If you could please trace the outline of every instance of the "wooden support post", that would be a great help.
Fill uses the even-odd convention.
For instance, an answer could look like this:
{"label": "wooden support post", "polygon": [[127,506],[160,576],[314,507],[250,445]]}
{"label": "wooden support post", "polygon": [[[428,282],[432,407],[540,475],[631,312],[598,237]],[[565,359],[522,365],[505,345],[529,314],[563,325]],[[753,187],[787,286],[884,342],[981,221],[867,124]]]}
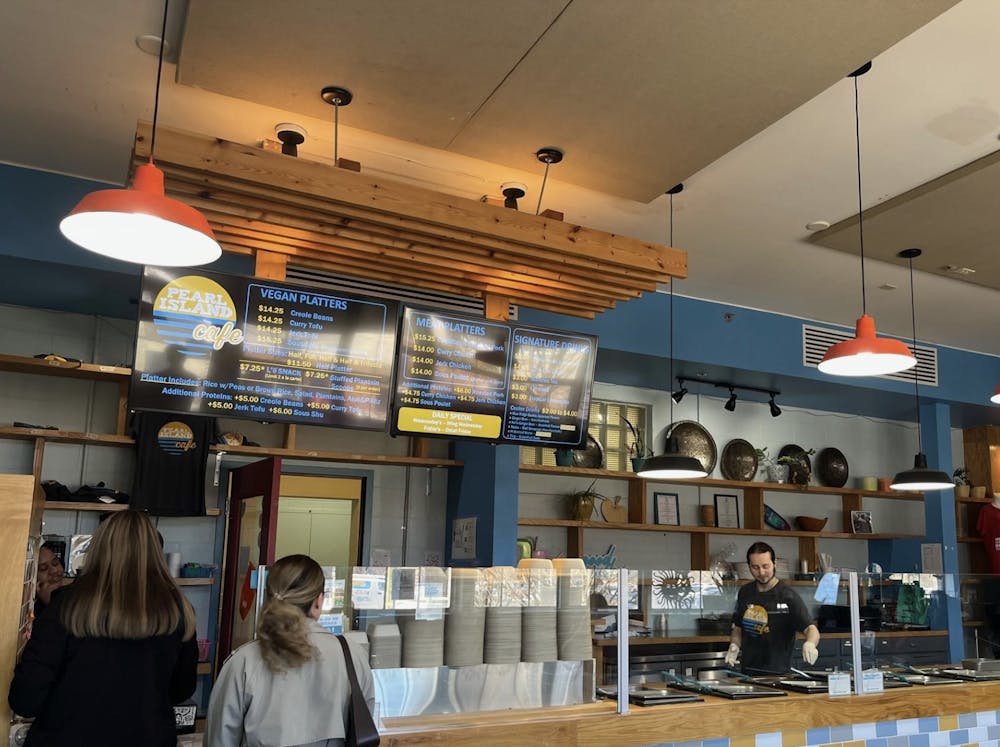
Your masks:
{"label": "wooden support post", "polygon": [[123,381],[119,383],[119,395],[118,406],[116,416],[116,435],[124,436],[127,423],[128,407],[129,381]]}
{"label": "wooden support post", "polygon": [[743,492],[744,512],[744,526],[748,529],[764,529],[764,509],[763,488],[744,488]]}
{"label": "wooden support post", "polygon": [[842,496],[842,532],[853,532],[852,515],[852,511],[858,510],[862,510],[862,497],[857,494],[846,494]]}
{"label": "wooden support post", "polygon": [[571,526],[567,528],[567,557],[578,558],[582,558],[584,549],[584,530],[582,526]]}
{"label": "wooden support post", "polygon": [[485,318],[490,320],[505,321],[509,320],[509,309],[510,301],[509,297],[491,293],[484,294],[484,302]]}
{"label": "wooden support post", "polygon": [[45,495],[41,485],[41,479],[43,464],[45,444],[44,438],[34,438],[34,447],[32,473],[34,482],[32,496],[31,511],[29,527],[31,535],[41,535],[42,529],[42,522],[45,505]]}
{"label": "wooden support post", "polygon": [[285,424],[284,441],[283,447],[286,449],[295,449],[295,445],[297,430],[297,426],[294,424]]}
{"label": "wooden support post", "polygon": [[692,532],[690,535],[690,544],[691,570],[708,570],[710,561],[710,551],[709,534],[706,532]]}
{"label": "wooden support post", "polygon": [[817,537],[808,536],[806,537],[799,537],[799,551],[798,556],[800,561],[804,559],[807,560],[810,572],[817,570],[818,566],[818,556]]}
{"label": "wooden support post", "polygon": [[647,523],[645,481],[639,480],[630,480],[628,489],[629,493],[628,498],[628,523],[644,524]]}
{"label": "wooden support post", "polygon": [[254,273],[255,277],[281,281],[286,279],[287,275],[287,269],[288,255],[262,250],[257,250],[254,255],[255,263]]}

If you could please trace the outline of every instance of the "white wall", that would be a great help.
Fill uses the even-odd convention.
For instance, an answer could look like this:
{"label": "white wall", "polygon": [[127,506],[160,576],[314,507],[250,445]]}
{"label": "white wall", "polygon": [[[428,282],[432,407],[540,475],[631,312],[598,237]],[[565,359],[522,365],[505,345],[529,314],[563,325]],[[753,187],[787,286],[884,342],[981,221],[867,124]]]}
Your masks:
{"label": "white wall", "polygon": [[[807,449],[837,448],[844,454],[849,466],[849,486],[857,486],[857,479],[863,476],[888,477],[911,465],[917,445],[916,428],[910,423],[785,407],[778,418],[771,417],[767,404],[739,400],[733,413],[722,408],[726,398],[690,394],[673,407],[673,421],[696,420],[712,434],[719,456],[729,439],[741,438],[776,455],[783,445],[793,443]],[[585,553],[603,553],[614,543],[619,566],[647,569],[659,568],[690,569],[689,535],[685,534],[589,529],[585,531]],[[525,474],[520,477],[519,515],[523,517],[567,518],[563,495],[589,487],[590,478]],[[842,506],[838,496],[767,492],[764,501],[791,523],[797,515],[828,517],[827,532],[851,531],[842,527]],[[863,507],[871,511],[875,532],[925,534],[923,502],[866,498]],[[656,452],[663,449],[664,431],[670,422],[670,396],[666,392],[595,383],[593,393],[594,398],[652,405]],[[714,503],[714,493],[735,493],[742,499],[742,492],[679,484],[663,484],[647,487],[647,516],[652,517],[652,493],[657,490],[678,493],[681,525],[698,525],[697,505]],[[835,566],[862,569],[868,564],[866,541],[820,538],[819,551],[832,554]],[[554,555],[566,551],[566,531],[560,528],[521,527],[521,536],[537,536],[540,547]],[[738,535],[712,535],[709,545],[714,554],[734,545],[738,560],[755,537]],[[775,547],[778,556],[797,562],[798,539],[769,536],[763,538]],[[593,488],[608,497],[628,495],[627,482],[601,479]],[[955,464],[961,464],[961,429],[951,430]],[[722,478],[718,464],[710,477]],[[814,471],[812,484],[818,484]]]}

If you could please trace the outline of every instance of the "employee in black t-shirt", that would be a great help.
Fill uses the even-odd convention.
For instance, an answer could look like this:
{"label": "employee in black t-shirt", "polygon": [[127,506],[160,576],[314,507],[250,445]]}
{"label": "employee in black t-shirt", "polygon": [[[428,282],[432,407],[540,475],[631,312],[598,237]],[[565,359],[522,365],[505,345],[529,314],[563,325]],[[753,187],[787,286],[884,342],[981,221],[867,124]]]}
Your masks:
{"label": "employee in black t-shirt", "polygon": [[740,588],[733,617],[729,649],[725,657],[726,664],[731,667],[741,660],[741,671],[750,674],[784,673],[790,670],[796,632],[802,631],[806,639],[802,648],[803,661],[811,666],[817,659],[820,634],[801,598],[775,575],[775,555],[772,547],[762,542],[755,542],[747,551],[747,561],[754,581]]}

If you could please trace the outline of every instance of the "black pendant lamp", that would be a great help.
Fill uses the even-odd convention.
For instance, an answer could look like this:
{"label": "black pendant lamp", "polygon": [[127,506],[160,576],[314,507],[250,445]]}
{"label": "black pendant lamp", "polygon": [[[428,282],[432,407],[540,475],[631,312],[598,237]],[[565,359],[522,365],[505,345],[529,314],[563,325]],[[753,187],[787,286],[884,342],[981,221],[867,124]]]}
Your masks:
{"label": "black pendant lamp", "polygon": [[[891,489],[903,491],[923,491],[953,488],[954,484],[946,473],[928,468],[926,454],[919,452],[915,455],[913,468],[899,473],[892,479]],[[897,256],[907,259],[909,264],[911,299],[911,317],[913,337],[913,348],[916,349],[915,307],[913,273],[913,260],[922,253],[920,249],[910,248],[899,252]],[[919,386],[916,370],[914,370],[914,384],[917,416],[918,438],[918,449],[920,448],[921,436]]]}
{"label": "black pendant lamp", "polygon": [[[698,459],[679,453],[679,444],[676,436],[670,436],[667,440],[665,452],[643,460],[637,475],[649,479],[684,479],[704,477],[708,474]],[[673,322],[674,318],[673,301],[673,280],[671,278],[669,296],[669,365],[670,385],[674,383],[673,366]],[[683,184],[679,184],[668,190],[670,211],[669,244],[673,244],[672,236],[673,222],[673,196],[683,190]],[[669,400],[670,423],[673,423],[673,403],[680,400],[672,395]]]}

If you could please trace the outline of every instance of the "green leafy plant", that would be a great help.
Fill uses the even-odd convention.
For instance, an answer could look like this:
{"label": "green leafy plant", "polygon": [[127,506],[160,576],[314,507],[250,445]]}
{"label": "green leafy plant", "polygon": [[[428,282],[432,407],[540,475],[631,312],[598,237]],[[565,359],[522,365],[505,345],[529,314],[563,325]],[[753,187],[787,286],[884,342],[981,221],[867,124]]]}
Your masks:
{"label": "green leafy plant", "polygon": [[627,426],[632,436],[632,441],[629,445],[629,452],[632,457],[644,458],[653,456],[653,451],[648,448],[641,435],[635,427],[626,417],[622,416],[622,419]]}
{"label": "green leafy plant", "polygon": [[954,470],[953,479],[955,485],[973,486],[967,468],[963,466]]}
{"label": "green leafy plant", "polygon": [[594,490],[594,486],[596,483],[596,477],[587,488],[583,490],[577,491],[566,496],[567,507],[571,517],[578,520],[589,520],[598,501],[609,500],[607,497]]}

